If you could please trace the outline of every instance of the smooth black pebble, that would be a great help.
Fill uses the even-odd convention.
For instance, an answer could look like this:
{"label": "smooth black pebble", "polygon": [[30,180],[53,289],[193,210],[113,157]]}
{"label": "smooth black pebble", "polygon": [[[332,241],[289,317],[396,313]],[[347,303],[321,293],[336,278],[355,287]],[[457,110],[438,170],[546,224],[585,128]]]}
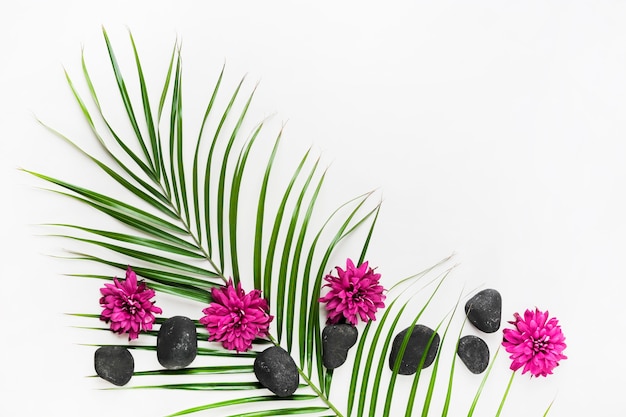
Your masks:
{"label": "smooth black pebble", "polygon": [[287,397],[292,395],[298,387],[299,383],[299,375],[296,365],[294,361],[287,351],[278,346],[273,346],[258,354],[254,363],[254,371],[258,381],[267,388],[279,397]]}
{"label": "smooth black pebble", "polygon": [[162,324],[158,333],[157,342],[157,357],[160,364],[167,369],[180,369],[185,367],[192,363],[196,356],[197,352],[197,332],[194,322],[189,318],[182,316],[175,316],[168,319]]}
{"label": "smooth black pebble", "polygon": [[323,354],[323,364],[328,369],[334,369],[342,365],[347,359],[348,350],[356,343],[358,336],[358,331],[355,326],[348,324],[327,325],[323,330],[322,334]]}
{"label": "smooth black pebble", "polygon": [[122,386],[128,383],[132,376],[134,371],[134,360],[128,349],[122,346],[104,346],[97,349],[94,356],[94,364],[97,375],[103,379],[117,386]]}
{"label": "smooth black pebble", "polygon": [[488,365],[490,355],[488,346],[484,340],[476,336],[470,335],[461,338],[458,345],[457,354],[466,366],[472,373],[477,374],[484,372]]}
{"label": "smooth black pebble", "polygon": [[468,300],[465,306],[465,312],[470,322],[478,329],[486,333],[493,333],[500,329],[502,305],[502,299],[500,293],[494,289],[486,289],[481,291]]}
{"label": "smooth black pebble", "polygon": [[[433,338],[425,358],[422,369],[429,367],[433,362],[436,356],[438,349],[440,340],[439,336],[435,331],[424,325],[415,325],[409,339],[402,358],[398,373],[404,375],[410,375],[416,373],[420,362],[431,338]],[[396,335],[393,342],[389,360],[390,369],[393,370],[398,355],[405,336],[410,328],[407,328]]]}

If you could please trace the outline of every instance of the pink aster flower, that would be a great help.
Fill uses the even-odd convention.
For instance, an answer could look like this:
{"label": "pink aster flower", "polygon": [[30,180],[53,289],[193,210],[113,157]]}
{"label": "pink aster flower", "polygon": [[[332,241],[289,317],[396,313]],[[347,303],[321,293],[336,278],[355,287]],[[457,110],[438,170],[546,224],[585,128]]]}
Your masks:
{"label": "pink aster flower", "polygon": [[102,295],[100,299],[100,303],[103,308],[100,319],[110,324],[111,330],[120,334],[125,333],[129,333],[129,340],[137,339],[140,331],[151,330],[155,319],[154,314],[158,314],[162,313],[161,308],[155,306],[153,301],[150,300],[155,294],[154,290],[148,288],[143,280],[138,284],[136,274],[129,265],[126,272],[126,279],[121,281],[116,276],[113,280],[113,284],[107,283],[100,291]]}
{"label": "pink aster flower", "polygon": [[518,313],[514,313],[515,321],[508,322],[515,327],[511,329],[503,329],[504,339],[502,344],[510,355],[512,362],[510,368],[515,371],[523,367],[522,375],[529,371],[534,376],[545,376],[552,374],[552,370],[559,365],[559,361],[567,358],[562,352],[566,347],[565,338],[555,317],[548,319],[549,313],[535,309],[535,311],[526,310],[523,319]]}
{"label": "pink aster flower", "polygon": [[267,336],[269,332],[269,325],[273,318],[268,312],[269,308],[266,300],[261,297],[261,291],[256,289],[246,294],[239,283],[234,287],[231,278],[225,287],[214,287],[211,291],[214,301],[206,308],[202,310],[205,315],[199,320],[207,329],[209,333],[209,341],[216,341],[221,342],[224,348],[241,352],[247,351],[252,345],[252,341],[257,337]]}
{"label": "pink aster flower", "polygon": [[373,269],[368,267],[368,262],[364,262],[360,266],[356,267],[351,259],[347,259],[346,270],[336,267],[338,277],[329,274],[324,279],[329,282],[323,287],[330,287],[330,291],[318,301],[326,303],[328,314],[327,322],[333,325],[343,320],[356,326],[359,318],[364,322],[376,319],[375,314],[378,309],[384,307],[385,294],[383,294],[384,288],[379,284],[380,274],[374,273]]}

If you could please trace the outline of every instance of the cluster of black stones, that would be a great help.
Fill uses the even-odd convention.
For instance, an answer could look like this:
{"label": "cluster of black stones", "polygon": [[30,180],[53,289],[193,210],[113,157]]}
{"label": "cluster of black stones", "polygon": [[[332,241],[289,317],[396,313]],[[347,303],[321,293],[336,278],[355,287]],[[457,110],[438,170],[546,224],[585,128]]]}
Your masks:
{"label": "cluster of black stones", "polygon": [[[195,323],[189,318],[182,316],[175,316],[166,320],[160,327],[157,338],[157,357],[160,364],[167,369],[182,369],[191,364],[197,355],[197,335]],[[102,346],[95,351],[94,364],[97,375],[109,382],[118,386],[126,385],[130,380],[134,371],[134,359],[128,348],[121,346]]]}
{"label": "cluster of black stones", "polygon": [[[425,369],[433,363],[439,349],[440,337],[433,329],[421,324],[401,330],[394,338],[389,359],[389,366],[392,371],[404,344],[404,351],[397,372],[402,375],[411,375],[416,373],[418,368]],[[197,355],[197,334],[194,322],[187,317],[175,316],[165,321],[160,327],[157,338],[157,357],[160,364],[167,369],[181,369],[191,364]],[[259,382],[279,397],[287,397],[293,395],[299,384],[299,373],[295,363],[287,351],[278,346],[272,346],[257,355],[254,364],[254,372]],[[103,346],[96,350],[94,360],[96,373],[102,378],[118,386],[122,386],[128,383],[134,373],[134,360],[129,350],[122,346]],[[465,312],[468,320],[479,330],[485,333],[493,333],[500,329],[502,301],[500,293],[493,289],[487,289],[478,293],[468,300],[465,306]],[[355,326],[345,323],[326,325],[322,333],[323,355],[323,364],[328,369],[334,369],[342,365],[346,360],[349,349],[355,345],[358,337],[358,331]],[[457,351],[458,356],[470,371],[475,374],[483,373],[488,366],[490,354],[489,349],[485,341],[479,337],[467,334],[459,340]]]}
{"label": "cluster of black stones", "polygon": [[[479,292],[466,302],[465,308],[465,312],[469,321],[480,331],[488,334],[497,332],[500,327],[502,307],[502,299],[500,293],[494,289],[486,289]],[[472,373],[477,374],[484,372],[488,365],[490,356],[489,348],[484,340],[477,336],[467,335],[459,340],[459,344],[457,349],[457,353],[463,362]]]}
{"label": "cluster of black stones", "polygon": [[[404,352],[398,366],[398,373],[402,375],[411,375],[416,373],[419,368],[424,369],[430,366],[435,360],[440,345],[440,336],[432,329],[420,323],[401,331],[396,335],[393,341],[389,358],[389,366],[392,372],[404,344]],[[465,306],[465,311],[468,321],[477,329],[485,333],[494,333],[500,328],[502,304],[501,294],[493,289],[487,289],[478,293],[468,300]],[[328,369],[334,369],[340,366],[346,361],[348,350],[356,343],[358,334],[356,327],[343,323],[325,326],[322,334],[323,352],[323,364]],[[478,374],[483,373],[489,364],[490,353],[486,342],[478,336],[466,335],[459,340],[457,354],[471,373]]]}
{"label": "cluster of black stones", "polygon": [[[185,368],[193,362],[197,354],[198,339],[195,323],[189,318],[182,316],[175,316],[166,320],[159,329],[156,348],[158,361],[164,368],[173,370]],[[279,397],[287,397],[292,395],[299,386],[299,374],[295,363],[289,354],[282,348],[275,346],[267,349],[257,355],[254,364],[254,372],[259,382]],[[134,372],[134,358],[126,346],[102,346],[95,351],[94,364],[97,375],[109,382],[118,386],[126,385],[130,380]]]}

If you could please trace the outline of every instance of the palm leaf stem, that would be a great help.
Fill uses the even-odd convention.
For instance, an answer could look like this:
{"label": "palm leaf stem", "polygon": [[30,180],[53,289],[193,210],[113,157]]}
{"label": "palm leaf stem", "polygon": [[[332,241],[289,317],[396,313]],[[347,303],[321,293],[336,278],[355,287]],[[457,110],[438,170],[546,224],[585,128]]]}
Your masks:
{"label": "palm leaf stem", "polygon": [[193,232],[189,223],[185,222],[181,215],[180,211],[176,210],[176,214],[178,215],[179,219],[182,223],[184,228],[187,233],[191,238],[196,246],[201,252],[204,257],[209,263],[215,272],[222,280],[226,285],[228,282],[228,280],[223,272],[223,268],[218,267],[218,265],[213,260],[210,254],[202,245],[199,239]]}
{"label": "palm leaf stem", "polygon": [[205,249],[201,242],[201,238],[193,232],[190,222],[185,221],[185,219],[180,211],[170,200],[169,205],[176,215],[178,220],[182,223],[183,229],[186,233],[193,241],[194,245],[201,253],[203,257],[211,266],[215,272],[215,273],[225,284],[229,283],[223,271],[223,268],[218,267],[218,265],[213,260],[211,256],[209,251]]}

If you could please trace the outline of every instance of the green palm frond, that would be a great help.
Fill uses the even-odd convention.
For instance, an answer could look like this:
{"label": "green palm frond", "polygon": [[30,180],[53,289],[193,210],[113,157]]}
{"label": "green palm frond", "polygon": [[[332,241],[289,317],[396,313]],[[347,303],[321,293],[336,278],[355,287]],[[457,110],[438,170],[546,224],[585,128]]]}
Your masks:
{"label": "green palm frond", "polygon": [[[380,211],[374,192],[367,192],[346,201],[329,214],[320,213],[318,205],[327,173],[311,150],[302,153],[289,169],[277,166],[283,131],[267,132],[265,120],[246,131],[256,85],[247,94],[245,79],[237,82],[232,92],[224,91],[225,68],[221,70],[210,92],[198,132],[190,133],[183,119],[183,68],[179,43],[173,46],[157,101],[153,101],[135,41],[130,34],[139,98],[131,96],[130,79],[123,72],[106,30],[102,31],[113,75],[130,133],[112,116],[96,87],[83,53],[81,60],[82,75],[88,92],[82,95],[68,71],[64,72],[68,86],[100,152],[95,153],[41,122],[51,132],[89,160],[113,181],[123,199],[97,189],[30,170],[25,171],[48,183],[53,191],[94,210],[93,224],[52,223],[56,235],[80,245],[81,251],[70,251],[69,258],[123,271],[128,264],[158,292],[166,293],[205,305],[211,301],[210,288],[227,283],[228,279],[262,290],[275,317],[268,342],[283,346],[294,358],[303,384],[291,398],[280,399],[268,393],[255,379],[252,364],[263,343],[257,343],[252,351],[239,354],[215,348],[206,341],[207,335],[200,330],[198,356],[221,356],[231,361],[227,365],[190,367],[182,370],[138,370],[134,376],[185,376],[210,375],[218,380],[135,385],[128,388],[245,392],[241,397],[185,408],[179,404],[174,416],[218,409],[235,414],[239,405],[255,405],[257,410],[228,416],[266,416],[325,413],[340,416],[390,415],[393,404],[406,404],[405,416],[412,415],[421,371],[413,378],[410,401],[398,396],[395,389],[400,362],[412,331],[407,333],[392,371],[388,366],[388,347],[401,322],[416,324],[437,294],[452,268],[444,269],[449,258],[417,274],[398,281],[388,292],[387,307],[378,321],[367,323],[363,328],[351,363],[350,394],[346,400],[331,401],[333,372],[325,369],[322,362],[322,313],[318,302],[325,274],[334,266],[330,263],[345,240],[358,245],[359,264],[364,261]],[[428,415],[439,366],[440,348],[428,385],[422,415]],[[129,344],[130,349],[155,351],[155,331],[145,333],[143,344]],[[451,396],[454,367],[453,357],[443,412],[446,416]],[[118,228],[109,231],[97,225],[99,217],[113,220]],[[81,272],[68,275],[91,279],[111,279],[108,275]],[[431,291],[416,312],[413,304],[424,290]],[[442,346],[457,305],[450,313],[441,342]],[[98,314],[84,313],[75,315],[97,322]],[[242,206],[244,201],[253,201],[254,211]],[[239,225],[252,224],[253,236]],[[241,380],[218,379],[227,375],[237,375]],[[471,415],[481,390],[469,410]],[[91,325],[90,330],[108,330]]]}

